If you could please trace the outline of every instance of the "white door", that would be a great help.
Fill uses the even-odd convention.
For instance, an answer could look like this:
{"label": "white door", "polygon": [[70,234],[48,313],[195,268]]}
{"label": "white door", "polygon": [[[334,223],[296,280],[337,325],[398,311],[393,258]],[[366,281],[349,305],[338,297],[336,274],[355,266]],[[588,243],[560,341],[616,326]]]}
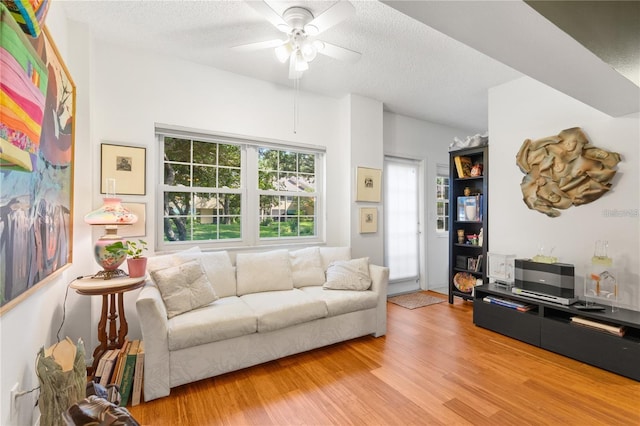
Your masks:
{"label": "white door", "polygon": [[418,290],[420,286],[421,257],[420,252],[420,206],[419,187],[420,163],[414,160],[391,157],[385,157],[384,170],[385,193],[384,197],[385,225],[385,264],[390,268],[389,287],[388,294],[398,294]]}

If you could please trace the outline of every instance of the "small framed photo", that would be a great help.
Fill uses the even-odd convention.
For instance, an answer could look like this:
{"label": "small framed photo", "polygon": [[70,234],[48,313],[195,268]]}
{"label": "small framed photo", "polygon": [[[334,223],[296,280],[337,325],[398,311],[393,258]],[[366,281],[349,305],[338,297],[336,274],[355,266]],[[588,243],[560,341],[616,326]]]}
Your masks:
{"label": "small framed photo", "polygon": [[146,237],[146,203],[121,202],[123,206],[136,215],[138,219],[136,223],[131,225],[118,225],[118,235],[125,238],[134,237]]}
{"label": "small framed photo", "polygon": [[360,208],[360,233],[377,233],[377,208],[373,207],[374,208]]}
{"label": "small framed photo", "polygon": [[357,167],[357,186],[356,201],[375,202],[381,202],[381,182],[382,170],[362,167]]}
{"label": "small framed photo", "polygon": [[113,178],[116,182],[116,193],[126,195],[146,195],[146,148],[140,147],[101,143],[101,194],[107,193],[107,179]]}

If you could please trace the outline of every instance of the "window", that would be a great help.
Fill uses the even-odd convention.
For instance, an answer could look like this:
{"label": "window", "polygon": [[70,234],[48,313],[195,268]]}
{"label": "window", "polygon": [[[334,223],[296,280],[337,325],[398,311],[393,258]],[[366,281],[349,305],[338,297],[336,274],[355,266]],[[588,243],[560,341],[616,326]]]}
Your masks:
{"label": "window", "polygon": [[436,232],[448,232],[449,228],[449,177],[444,175],[438,175],[436,178]]}
{"label": "window", "polygon": [[315,161],[315,155],[260,147],[258,151],[258,169],[260,217],[260,238],[296,237],[303,236],[314,236],[316,232],[315,221],[316,216]]}
{"label": "window", "polygon": [[242,139],[234,137],[201,134],[183,130],[157,128],[156,132],[161,146],[163,178],[161,196],[158,200],[161,228],[158,232],[158,249],[169,249],[173,246],[238,246],[289,243],[299,240],[320,240],[321,228],[319,206],[321,197],[319,171],[323,169],[324,154],[321,150]]}

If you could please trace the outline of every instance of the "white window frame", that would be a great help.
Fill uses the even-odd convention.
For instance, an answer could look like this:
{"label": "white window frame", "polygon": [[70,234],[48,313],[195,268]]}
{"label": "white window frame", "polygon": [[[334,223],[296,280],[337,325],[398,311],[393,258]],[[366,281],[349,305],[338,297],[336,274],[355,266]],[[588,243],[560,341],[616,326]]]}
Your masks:
{"label": "white window frame", "polygon": [[[324,188],[326,161],[326,149],[320,146],[303,144],[217,132],[211,132],[170,125],[155,123],[155,132],[159,155],[157,161],[158,166],[157,181],[156,216],[156,251],[180,250],[197,246],[203,249],[229,249],[246,247],[289,246],[324,243],[325,237],[325,197]],[[179,241],[168,242],[164,240],[164,191],[174,191],[175,187],[164,184],[164,137],[170,137],[239,145],[241,149],[241,238],[237,239]],[[290,237],[260,238],[259,195],[275,195],[296,196],[301,194],[295,192],[281,191],[267,191],[258,189],[258,149],[264,147],[276,150],[287,150],[299,153],[312,154],[316,155],[315,168],[315,192],[303,194],[315,197],[315,223],[316,231],[314,236]],[[222,187],[215,192],[226,192]]]}
{"label": "white window frame", "polygon": [[[435,183],[435,230],[437,235],[448,235],[449,230],[445,229],[449,226],[449,216],[451,213],[451,204],[449,198],[449,190],[451,183],[448,167],[449,166],[437,164],[437,169]],[[438,190],[441,185],[437,182],[439,178],[444,178],[448,180],[447,190],[443,192],[444,198],[438,198]],[[448,211],[448,216],[446,213],[443,215],[438,214],[437,206],[439,202],[443,202],[449,207],[445,208],[445,212]],[[438,229],[438,220],[441,216],[444,221],[444,229]]]}

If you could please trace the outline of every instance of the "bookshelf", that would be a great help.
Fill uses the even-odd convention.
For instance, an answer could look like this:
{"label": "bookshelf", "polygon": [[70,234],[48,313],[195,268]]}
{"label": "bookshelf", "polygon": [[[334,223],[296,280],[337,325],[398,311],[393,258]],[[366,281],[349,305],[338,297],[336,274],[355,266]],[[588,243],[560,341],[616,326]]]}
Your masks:
{"label": "bookshelf", "polygon": [[[487,283],[486,270],[486,262],[488,250],[488,165],[488,145],[479,147],[469,148],[450,152],[449,212],[449,303],[453,303],[454,297],[460,297],[466,300],[473,300],[472,289],[478,279],[483,283]],[[480,172],[474,170],[479,164],[482,168]],[[479,239],[482,230],[482,241]],[[465,175],[460,175],[461,170]],[[473,236],[479,237],[474,240]]]}

